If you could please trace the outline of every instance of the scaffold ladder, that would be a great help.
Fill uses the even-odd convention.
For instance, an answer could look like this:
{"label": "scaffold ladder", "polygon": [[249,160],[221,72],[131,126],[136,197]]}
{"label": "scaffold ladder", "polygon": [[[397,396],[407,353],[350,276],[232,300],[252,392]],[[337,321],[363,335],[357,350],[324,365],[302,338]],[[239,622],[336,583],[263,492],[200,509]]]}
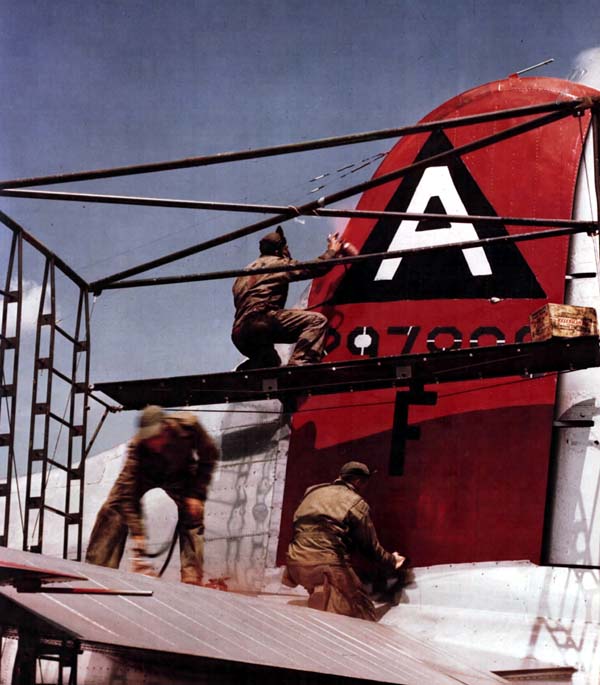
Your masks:
{"label": "scaffold ladder", "polygon": [[[37,324],[28,459],[27,487],[25,502],[25,532],[23,549],[42,553],[45,514],[49,512],[63,519],[63,557],[67,558],[72,549],[70,533],[74,530],[76,537],[74,559],[81,560],[84,468],[88,405],[90,332],[89,327],[89,296],[86,289],[80,287],[74,335],[69,334],[57,321],[55,260],[51,257],[46,260]],[[64,478],[65,495],[63,509],[50,505],[46,500],[46,487],[51,469],[56,469]],[[51,451],[50,440],[51,426],[60,432],[67,429],[67,448],[62,450],[62,459]],[[63,345],[69,345],[72,363],[68,373],[57,368],[56,347],[59,339]],[[57,407],[57,393],[53,391],[53,383],[58,378],[69,387],[67,405],[62,415]],[[35,477],[38,465],[42,465],[39,480]]]}
{"label": "scaffold ladder", "polygon": [[0,529],[0,546],[8,546],[12,480],[15,461],[15,433],[21,324],[23,272],[23,248],[22,233],[13,232],[4,288],[0,293],[2,301],[2,311],[0,337],[0,367],[2,375],[0,381],[0,462],[4,467],[0,482],[0,509],[3,513],[2,525]]}

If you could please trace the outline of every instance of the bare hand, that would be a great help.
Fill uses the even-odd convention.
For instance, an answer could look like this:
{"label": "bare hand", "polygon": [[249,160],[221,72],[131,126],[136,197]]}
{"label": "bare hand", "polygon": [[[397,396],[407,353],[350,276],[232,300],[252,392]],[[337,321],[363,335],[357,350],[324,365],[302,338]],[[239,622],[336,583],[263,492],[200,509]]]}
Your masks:
{"label": "bare hand", "polygon": [[202,521],[204,514],[204,503],[202,500],[195,498],[185,498],[185,503],[186,511],[191,519]]}
{"label": "bare hand", "polygon": [[404,563],[406,559],[405,557],[401,555],[397,552],[393,552],[392,555],[394,559],[395,563],[395,570],[398,570]]}
{"label": "bare hand", "polygon": [[328,250],[332,251],[335,255],[339,254],[342,250],[342,243],[337,232],[333,234],[329,234],[327,240],[327,244]]}
{"label": "bare hand", "polygon": [[141,536],[131,536],[132,547],[133,551],[142,557],[145,553],[145,538],[142,534]]}

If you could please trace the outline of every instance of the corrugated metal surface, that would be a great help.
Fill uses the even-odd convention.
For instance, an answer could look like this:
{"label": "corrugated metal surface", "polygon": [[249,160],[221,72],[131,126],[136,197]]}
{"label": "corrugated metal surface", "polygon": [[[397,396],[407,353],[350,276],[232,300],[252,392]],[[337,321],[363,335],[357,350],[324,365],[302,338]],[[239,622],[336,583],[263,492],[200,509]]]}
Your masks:
{"label": "corrugated metal surface", "polygon": [[400,629],[282,604],[259,597],[250,597],[161,581],[136,575],[4,549],[1,557],[12,562],[43,566],[50,569],[85,573],[93,586],[145,589],[152,589],[155,596],[147,598],[19,594],[11,588],[0,588],[2,596],[70,632],[89,645],[93,643],[122,650],[141,649],[350,677],[373,681],[419,685],[426,682],[430,685],[488,685],[505,681],[459,662],[443,651],[406,634]]}

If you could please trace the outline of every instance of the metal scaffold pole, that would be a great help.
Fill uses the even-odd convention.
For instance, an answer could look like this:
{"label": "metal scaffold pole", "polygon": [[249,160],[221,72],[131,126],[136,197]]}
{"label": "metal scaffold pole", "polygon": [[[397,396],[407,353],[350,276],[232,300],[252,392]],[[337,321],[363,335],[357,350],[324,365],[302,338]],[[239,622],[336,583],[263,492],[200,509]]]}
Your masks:
{"label": "metal scaffold pole", "polygon": [[16,422],[18,378],[21,324],[23,272],[23,245],[21,232],[13,231],[4,288],[0,293],[2,297],[2,311],[0,341],[0,367],[2,375],[0,386],[0,453],[5,466],[3,479],[0,483],[0,503],[3,499],[3,521],[0,536],[0,546],[8,546],[12,484],[15,461],[15,432]]}

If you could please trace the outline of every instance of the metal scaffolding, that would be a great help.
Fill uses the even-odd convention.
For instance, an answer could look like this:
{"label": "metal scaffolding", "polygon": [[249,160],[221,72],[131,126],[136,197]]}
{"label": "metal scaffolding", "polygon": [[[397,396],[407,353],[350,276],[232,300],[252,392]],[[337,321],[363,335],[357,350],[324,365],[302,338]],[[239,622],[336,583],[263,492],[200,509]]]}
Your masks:
{"label": "metal scaffolding", "polygon": [[22,233],[13,231],[4,288],[0,293],[2,300],[2,320],[0,338],[0,366],[2,373],[0,388],[0,453],[2,457],[0,462],[5,464],[4,476],[0,484],[0,502],[3,502],[3,522],[0,537],[0,546],[6,546],[8,541],[13,470],[15,461],[15,432],[17,405],[17,399],[22,303],[23,268],[23,248]]}
{"label": "metal scaffolding", "polygon": [[[33,387],[31,406],[23,550],[42,552],[45,512],[51,512],[63,519],[63,557],[67,559],[71,531],[75,526],[77,560],[81,559],[83,498],[88,404],[90,332],[88,288],[80,287],[74,336],[57,324],[56,285],[56,263],[51,257],[46,260],[36,330]],[[65,497],[63,510],[49,505],[45,499],[49,470],[53,466],[64,475]],[[51,423],[68,432],[68,446],[62,460],[50,451]],[[67,409],[60,415],[56,396],[53,392],[53,382],[56,377],[69,386]],[[58,369],[56,363],[56,347],[59,342],[70,347],[71,367],[67,372]],[[41,477],[38,488],[34,486],[34,467],[41,463]]]}
{"label": "metal scaffolding", "polygon": [[[89,399],[97,399],[108,411],[116,409],[90,394],[90,326],[89,295],[107,289],[226,278],[254,272],[244,269],[152,279],[124,280],[141,273],[237,239],[301,215],[326,217],[337,216],[369,218],[391,217],[435,221],[441,216],[433,213],[414,215],[398,212],[362,211],[324,207],[390,182],[399,181],[407,174],[487,147],[571,116],[591,116],[596,136],[595,165],[598,169],[598,120],[600,104],[599,98],[577,98],[436,121],[430,121],[412,126],[270,147],[155,163],[5,181],[0,181],[0,196],[167,207],[176,207],[271,214],[265,219],[87,284],[78,274],[1,211],[0,221],[14,233],[2,300],[2,328],[0,342],[1,381],[0,394],[6,408],[5,429],[0,426],[0,456],[6,456],[5,480],[0,482],[0,507],[3,499],[4,517],[0,545],[8,545],[11,480],[13,476],[15,427],[22,299],[23,295],[22,242],[27,241],[45,260],[41,299],[37,318],[30,420],[23,548],[41,553],[46,513],[63,520],[63,557],[69,553],[72,536],[76,534],[75,557],[80,559],[85,458],[97,434],[86,445]],[[30,190],[34,186],[116,177],[233,162],[443,130],[496,121],[509,121],[507,127],[460,146],[298,206],[263,205],[73,193]],[[331,265],[396,258],[409,253],[482,246],[498,241],[516,242],[598,230],[598,223],[540,218],[449,216],[443,218],[457,222],[477,220],[542,228],[534,233],[510,235],[448,245],[393,252],[364,254],[331,260]],[[57,320],[57,277],[59,273],[79,289],[75,331],[68,334]],[[64,478],[65,496],[60,507],[46,501],[46,487],[52,468]],[[57,456],[50,443],[50,434],[67,430],[67,447]],[[68,387],[67,407],[61,415],[54,389],[57,380]],[[68,349],[69,369],[60,368],[58,349]],[[16,324],[12,333],[7,327],[13,311]],[[396,407],[398,415],[406,413],[400,400]],[[35,470],[41,466],[41,480],[36,484]],[[600,199],[599,179],[596,173],[597,194]],[[509,120],[523,118],[517,125]],[[256,269],[262,274],[269,269]]]}
{"label": "metal scaffolding", "polygon": [[[26,242],[42,260],[43,274],[35,332],[35,349],[33,355],[33,379],[29,404],[29,421],[27,473],[24,502],[19,501],[23,537],[22,544],[25,550],[42,552],[46,513],[60,518],[63,535],[62,553],[65,559],[70,554],[79,561],[82,551],[82,520],[84,489],[85,459],[95,436],[87,443],[88,412],[90,399],[95,399],[109,410],[115,410],[90,392],[90,296],[88,284],[64,262],[7,215],[0,211],[0,222],[12,233],[2,296],[2,321],[0,329],[0,366],[2,370],[2,381],[0,385],[0,462],[4,472],[0,481],[0,508],[3,518],[0,530],[0,546],[9,546],[11,499],[16,472],[17,400],[23,413],[28,397],[19,384],[19,367],[24,351],[22,329],[24,290],[23,247]],[[57,318],[58,294],[57,282],[72,289],[76,303],[73,329],[70,333]],[[46,489],[51,470],[64,492],[64,500],[58,507],[47,502]],[[68,389],[62,393],[55,392],[56,379]],[[58,449],[60,435],[66,436],[63,449]],[[66,394],[66,407],[58,407],[58,402],[64,400]],[[54,446],[50,445],[51,436],[58,436]],[[61,361],[68,368],[60,368]]]}

